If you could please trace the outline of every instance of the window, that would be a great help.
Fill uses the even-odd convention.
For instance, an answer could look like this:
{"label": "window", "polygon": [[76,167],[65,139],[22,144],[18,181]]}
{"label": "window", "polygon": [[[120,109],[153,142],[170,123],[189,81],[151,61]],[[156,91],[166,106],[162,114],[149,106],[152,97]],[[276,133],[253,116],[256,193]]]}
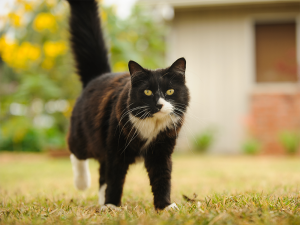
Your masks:
{"label": "window", "polygon": [[258,24],[255,25],[256,54],[256,80],[258,83],[267,82],[298,82],[297,69],[296,44],[296,22],[284,22],[286,23]]}

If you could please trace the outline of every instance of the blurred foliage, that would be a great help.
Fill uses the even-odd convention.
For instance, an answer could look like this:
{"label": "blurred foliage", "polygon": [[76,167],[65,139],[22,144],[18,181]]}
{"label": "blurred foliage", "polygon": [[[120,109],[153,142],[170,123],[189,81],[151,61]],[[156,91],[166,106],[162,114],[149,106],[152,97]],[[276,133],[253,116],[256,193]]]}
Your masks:
{"label": "blurred foliage", "polygon": [[253,155],[258,154],[261,150],[261,145],[259,141],[257,139],[253,138],[250,138],[246,139],[242,145],[242,149],[245,154]]}
{"label": "blurred foliage", "polygon": [[279,139],[282,145],[288,154],[296,154],[299,149],[300,141],[300,136],[299,132],[286,131],[279,133]]}
{"label": "blurred foliage", "polygon": [[197,152],[203,153],[208,151],[208,150],[212,145],[215,140],[216,131],[213,129],[207,129],[197,134],[194,141],[194,148],[195,148]]}
{"label": "blurred foliage", "polygon": [[[8,15],[0,19],[4,22],[0,30],[0,150],[21,151],[41,151],[45,149],[66,148],[65,138],[68,128],[69,118],[75,101],[81,90],[79,79],[74,73],[73,60],[68,41],[69,36],[68,29],[68,22],[69,6],[65,0],[17,0],[15,5]],[[109,7],[101,7],[101,16],[108,47],[110,51],[113,71],[128,71],[127,62],[132,59],[149,68],[155,68],[164,66],[164,59],[165,45],[164,41],[165,31],[164,25],[158,21],[154,21],[149,11],[138,6],[134,7],[131,15],[125,19],[120,19],[116,14],[114,6]]]}

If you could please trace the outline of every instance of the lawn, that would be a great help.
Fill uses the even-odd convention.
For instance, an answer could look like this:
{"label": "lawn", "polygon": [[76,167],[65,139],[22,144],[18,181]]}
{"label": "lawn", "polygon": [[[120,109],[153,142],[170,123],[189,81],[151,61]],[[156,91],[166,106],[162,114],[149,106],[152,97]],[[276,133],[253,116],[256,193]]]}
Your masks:
{"label": "lawn", "polygon": [[[94,161],[89,162],[92,175],[92,187],[84,192],[77,191],[73,185],[71,165],[69,159],[53,159],[44,154],[22,154],[0,153],[0,224],[39,224],[44,223],[51,224],[211,224],[300,224],[300,195],[299,191],[300,177],[300,158],[284,157],[276,157],[208,156],[193,154],[174,154],[173,159],[172,190],[172,201],[177,203],[180,211],[160,212],[155,212],[153,208],[152,196],[148,178],[142,163],[131,166],[127,176],[123,194],[121,211],[111,211],[101,212],[97,204],[98,176],[98,164]],[[191,200],[187,201],[181,195],[187,195]]]}

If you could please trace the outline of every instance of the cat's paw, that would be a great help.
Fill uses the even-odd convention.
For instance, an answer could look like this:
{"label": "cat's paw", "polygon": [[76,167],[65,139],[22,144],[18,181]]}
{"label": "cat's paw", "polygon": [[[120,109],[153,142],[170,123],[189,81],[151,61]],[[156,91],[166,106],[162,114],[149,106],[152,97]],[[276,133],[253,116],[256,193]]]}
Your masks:
{"label": "cat's paw", "polygon": [[172,210],[179,210],[179,209],[176,204],[177,203],[173,203],[171,204],[164,209],[165,210],[169,211]]}
{"label": "cat's paw", "polygon": [[100,211],[105,211],[110,210],[117,211],[121,211],[121,208],[118,207],[112,204],[108,204],[101,206]]}
{"label": "cat's paw", "polygon": [[107,186],[107,184],[104,184],[100,187],[99,192],[99,201],[98,201],[100,206],[103,206],[105,202],[105,193]]}
{"label": "cat's paw", "polygon": [[91,178],[89,170],[88,161],[89,160],[81,160],[77,159],[75,155],[71,154],[70,157],[72,164],[73,171],[74,175],[74,183],[75,187],[79,190],[84,190],[90,187],[91,182]]}
{"label": "cat's paw", "polygon": [[85,190],[89,188],[91,184],[91,178],[89,173],[82,175],[74,176],[74,183],[75,187],[79,190]]}

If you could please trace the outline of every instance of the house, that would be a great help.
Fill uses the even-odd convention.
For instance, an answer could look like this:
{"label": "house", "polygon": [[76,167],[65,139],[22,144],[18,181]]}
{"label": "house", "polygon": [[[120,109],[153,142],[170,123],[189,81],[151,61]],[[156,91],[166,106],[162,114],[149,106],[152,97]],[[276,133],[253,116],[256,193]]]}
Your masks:
{"label": "house", "polygon": [[187,122],[186,131],[182,132],[178,147],[187,145],[186,140],[191,141],[194,134],[213,125],[217,130],[217,140],[211,152],[226,153],[240,153],[243,142],[249,137],[253,137],[262,142],[264,152],[273,154],[282,153],[283,149],[279,141],[279,133],[285,130],[300,130],[300,89],[299,82],[300,38],[300,0],[140,0],[145,4],[149,4],[156,7],[170,5],[174,10],[174,18],[170,21],[171,29],[168,39],[167,63],[171,63],[176,59],[183,56],[187,59],[186,79],[191,92],[191,102]]}

